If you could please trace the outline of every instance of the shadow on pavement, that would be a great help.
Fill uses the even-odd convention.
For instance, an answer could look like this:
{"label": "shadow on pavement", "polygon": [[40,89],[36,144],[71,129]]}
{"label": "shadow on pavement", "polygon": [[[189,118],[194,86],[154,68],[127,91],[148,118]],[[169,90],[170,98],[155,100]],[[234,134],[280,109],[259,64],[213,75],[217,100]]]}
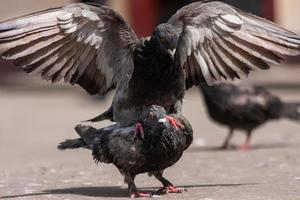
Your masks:
{"label": "shadow on pavement", "polygon": [[[295,148],[299,148],[299,146],[294,144],[280,143],[274,143],[272,144],[262,144],[252,145],[250,150],[248,151],[256,150],[273,149],[280,149]],[[238,145],[231,145],[229,148],[225,149],[220,148],[220,146],[214,146],[196,147],[192,148],[188,151],[195,152],[199,151],[210,152],[221,151],[225,152],[232,151],[242,151],[240,150]]]}
{"label": "shadow on pavement", "polygon": [[[257,185],[260,183],[239,183],[237,184],[206,184],[190,185],[175,185],[179,188],[183,188],[185,189],[192,188],[198,188],[215,187],[231,187],[246,186],[253,185]],[[148,190],[153,189],[153,190],[156,188],[152,187],[145,187],[140,189],[144,190]]]}
{"label": "shadow on pavement", "polygon": [[[91,197],[105,197],[124,198],[128,197],[128,190],[124,188],[115,186],[102,186],[100,187],[76,187],[72,188],[56,189],[41,191],[43,192],[24,194],[16,195],[4,196],[0,196],[0,199],[18,198],[25,197],[39,196],[48,195],[77,195]],[[192,188],[213,187],[236,187],[240,186],[255,185],[259,183],[242,183],[238,184],[212,184],[190,185],[182,185],[177,187],[184,188]],[[157,191],[157,188],[151,187],[143,187],[145,188],[140,188],[141,191],[146,192],[153,192],[153,193]]]}
{"label": "shadow on pavement", "polygon": [[128,190],[120,187],[112,186],[102,186],[100,187],[75,187],[71,188],[57,189],[45,190],[41,192],[24,194],[7,196],[1,196],[0,199],[16,198],[25,197],[39,196],[48,195],[61,195],[65,194],[78,195],[92,197],[120,197],[118,198],[124,197],[128,197]]}

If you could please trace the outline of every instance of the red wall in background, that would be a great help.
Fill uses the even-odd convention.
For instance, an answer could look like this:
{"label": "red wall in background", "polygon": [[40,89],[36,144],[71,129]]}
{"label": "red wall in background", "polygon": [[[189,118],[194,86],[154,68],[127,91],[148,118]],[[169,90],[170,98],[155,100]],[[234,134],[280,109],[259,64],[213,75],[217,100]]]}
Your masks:
{"label": "red wall in background", "polygon": [[135,31],[140,37],[147,36],[151,35],[154,29],[159,21],[160,17],[160,11],[159,0],[131,0],[132,21],[133,26]]}
{"label": "red wall in background", "polygon": [[274,8],[275,10],[274,4],[274,0],[263,0],[263,16],[268,19],[274,21],[275,17],[275,13]]}
{"label": "red wall in background", "polygon": [[[135,31],[140,37],[145,36],[149,36],[157,25],[161,18],[160,13],[161,15],[161,6],[162,2],[158,0],[131,0],[127,2],[129,2],[131,7],[132,19],[132,24]],[[274,0],[261,0],[261,4],[256,6],[259,6],[262,10],[261,14],[262,12],[263,17],[264,17],[270,20],[274,20],[275,13],[274,12]]]}

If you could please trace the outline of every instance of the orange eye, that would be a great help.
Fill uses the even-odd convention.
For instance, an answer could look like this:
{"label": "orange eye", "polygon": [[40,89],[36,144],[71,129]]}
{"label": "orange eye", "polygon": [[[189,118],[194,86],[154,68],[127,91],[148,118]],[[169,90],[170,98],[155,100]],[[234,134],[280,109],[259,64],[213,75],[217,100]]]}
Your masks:
{"label": "orange eye", "polygon": [[149,118],[152,119],[154,118],[154,116],[153,112],[150,112],[148,115]]}

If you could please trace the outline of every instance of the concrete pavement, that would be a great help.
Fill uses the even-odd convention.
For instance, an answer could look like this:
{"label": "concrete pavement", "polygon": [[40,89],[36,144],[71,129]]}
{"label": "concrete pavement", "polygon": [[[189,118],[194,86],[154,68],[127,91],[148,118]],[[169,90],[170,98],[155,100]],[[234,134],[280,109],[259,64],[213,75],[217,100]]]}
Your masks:
{"label": "concrete pavement", "polygon": [[[112,165],[101,164],[95,165],[89,152],[85,150],[79,150],[60,152],[56,150],[56,145],[65,139],[77,137],[73,129],[80,121],[92,117],[104,110],[110,103],[109,98],[103,101],[90,97],[80,90],[63,87],[57,91],[57,87],[48,86],[42,89],[25,85],[21,87],[0,87],[0,199],[28,199],[33,200],[56,199],[62,200],[115,199],[128,199],[128,194],[121,175]],[[196,90],[189,91],[185,100],[184,113],[191,122],[195,130],[195,142],[176,165],[166,170],[166,177],[175,184],[189,190],[181,194],[171,194],[163,196],[159,199],[229,200],[300,200],[300,125],[285,120],[271,123],[255,132],[253,139],[254,150],[249,152],[217,151],[213,148],[221,144],[227,132],[226,128],[218,127],[207,118],[202,100]],[[144,175],[139,175],[136,180],[137,186],[143,190],[155,191],[160,185],[157,181]],[[291,90],[274,90],[273,92],[288,100],[300,100],[300,88]],[[245,134],[235,134],[234,143],[243,143]],[[97,124],[98,128],[107,124]]]}

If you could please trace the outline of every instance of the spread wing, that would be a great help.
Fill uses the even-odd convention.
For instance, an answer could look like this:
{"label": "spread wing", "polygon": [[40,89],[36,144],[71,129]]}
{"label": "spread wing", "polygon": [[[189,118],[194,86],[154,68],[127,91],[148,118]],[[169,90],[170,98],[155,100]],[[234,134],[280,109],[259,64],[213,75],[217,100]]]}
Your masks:
{"label": "spread wing", "polygon": [[261,69],[268,69],[270,64],[278,64],[282,60],[281,55],[295,56],[299,54],[300,40],[300,36],[289,31],[279,27],[275,24],[266,20],[241,11],[221,2],[210,2],[202,3],[198,2],[186,6],[179,10],[176,14],[172,16],[168,22],[174,25],[181,33],[175,56],[177,62],[185,68],[187,88],[205,81],[209,85],[223,78],[228,79],[240,78],[240,76],[249,74],[250,70]]}
{"label": "spread wing", "polygon": [[64,7],[51,9],[39,12],[4,22],[0,24],[0,53],[4,59],[11,60],[18,66],[28,73],[35,72],[40,73],[42,78],[53,82],[57,82],[63,79],[66,82],[72,84],[78,84],[91,94],[104,94],[116,86],[124,76],[130,76],[133,70],[133,62],[132,53],[135,47],[138,42],[138,38],[129,26],[121,16],[113,10],[103,6],[96,6],[79,3],[75,3]]}

